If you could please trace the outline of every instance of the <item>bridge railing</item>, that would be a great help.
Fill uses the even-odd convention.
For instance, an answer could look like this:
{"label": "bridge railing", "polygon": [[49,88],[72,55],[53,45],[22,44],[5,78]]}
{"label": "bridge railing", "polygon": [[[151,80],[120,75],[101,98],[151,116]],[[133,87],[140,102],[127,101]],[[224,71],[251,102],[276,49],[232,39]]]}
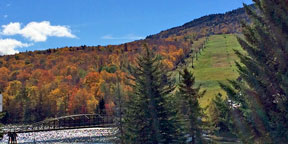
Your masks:
{"label": "bridge railing", "polygon": [[89,114],[78,114],[80,115],[75,115],[65,116],[57,118],[48,119],[40,122],[35,123],[31,125],[20,126],[4,130],[3,133],[14,132],[20,133],[31,132],[44,131],[59,130],[70,129],[83,128],[102,127],[106,127],[113,126],[114,124],[114,120],[113,116],[109,115]]}

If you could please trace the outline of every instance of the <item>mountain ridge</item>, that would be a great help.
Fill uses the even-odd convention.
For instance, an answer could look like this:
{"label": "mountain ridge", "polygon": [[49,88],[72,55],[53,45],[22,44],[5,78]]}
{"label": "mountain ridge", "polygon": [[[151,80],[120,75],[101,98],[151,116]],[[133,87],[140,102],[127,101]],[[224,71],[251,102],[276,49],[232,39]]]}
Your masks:
{"label": "mountain ridge", "polygon": [[241,31],[241,26],[240,22],[241,18],[247,19],[243,13],[243,9],[238,9],[226,14],[218,14],[202,17],[184,25],[163,31],[153,36],[148,37],[144,39],[118,45],[96,46],[90,46],[66,47],[55,49],[49,49],[41,51],[25,52],[13,55],[0,56],[0,91],[3,95],[4,112],[8,112],[4,119],[4,123],[19,123],[35,121],[39,121],[49,117],[53,117],[61,115],[85,113],[93,113],[98,104],[101,99],[105,99],[105,103],[109,107],[113,107],[113,101],[117,83],[119,83],[125,92],[132,90],[127,83],[126,78],[129,74],[128,70],[131,64],[135,64],[136,57],[141,54],[142,48],[145,43],[154,51],[161,56],[165,70],[171,71],[181,63],[183,63],[184,58],[196,53],[203,47],[206,37],[213,34],[237,33]]}
{"label": "mountain ridge", "polygon": [[[144,43],[145,43],[150,40],[161,39],[165,39],[170,37],[183,35],[182,31],[184,31],[184,35],[187,35],[192,33],[197,36],[194,37],[198,38],[209,35],[217,34],[221,34],[226,33],[224,34],[233,33],[241,33],[241,22],[242,20],[248,22],[249,22],[249,19],[245,13],[245,12],[244,8],[239,8],[234,10],[223,13],[215,14],[211,14],[197,18],[180,26],[173,27],[169,29],[160,31],[160,32],[155,34],[146,36],[146,38],[125,43],[121,44],[111,45],[104,45],[106,46],[97,45],[97,47],[115,47],[127,44]],[[57,48],[51,48],[44,50],[40,50],[21,52],[19,53],[34,52],[39,53],[47,51],[51,51],[51,49],[55,50],[54,51],[62,48],[66,48],[67,46],[65,47]],[[84,46],[84,47],[88,47],[86,45],[82,45],[80,46],[68,46],[73,48],[77,47],[80,48]],[[233,25],[233,27],[227,27],[227,24],[234,24]],[[203,29],[208,32],[201,33],[201,30],[204,31]],[[226,25],[222,26],[219,26],[222,24],[226,24]],[[213,31],[208,27],[212,27]],[[94,46],[88,46],[91,47],[96,47]]]}
{"label": "mountain ridge", "polygon": [[[237,29],[234,30],[234,31],[230,29],[231,30],[225,33],[233,33],[237,32],[237,33],[241,32],[240,26],[241,21],[248,21],[249,23],[249,19],[245,12],[244,8],[239,8],[228,12],[216,14],[212,14],[200,17],[200,18],[195,19],[180,26],[175,27],[162,31],[159,33],[145,37],[148,38],[165,38],[170,37],[164,34],[166,33],[170,33],[182,31],[190,28],[202,26],[212,26],[216,27],[213,22],[215,22],[215,20],[220,19],[220,22],[217,23],[230,23],[231,25],[231,22],[236,23]],[[219,33],[211,33],[214,34],[221,34]],[[253,7],[255,5],[249,5]],[[222,18],[222,22],[221,20]]]}

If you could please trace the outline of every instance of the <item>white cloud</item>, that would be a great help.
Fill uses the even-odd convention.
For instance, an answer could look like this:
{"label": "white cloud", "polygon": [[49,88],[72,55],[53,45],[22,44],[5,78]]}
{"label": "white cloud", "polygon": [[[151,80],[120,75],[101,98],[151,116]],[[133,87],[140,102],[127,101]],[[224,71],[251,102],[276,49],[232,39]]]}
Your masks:
{"label": "white cloud", "polygon": [[104,35],[106,36],[102,36],[101,39],[114,39],[116,38],[111,35]]}
{"label": "white cloud", "polygon": [[138,36],[137,36],[133,34],[128,34],[128,35],[117,37],[116,37],[112,35],[106,35],[101,37],[101,39],[112,40],[134,40],[143,39],[146,37]]}
{"label": "white cloud", "polygon": [[37,42],[42,42],[46,41],[48,36],[53,37],[51,36],[59,37],[63,37],[76,38],[76,36],[72,34],[70,29],[68,28],[70,27],[57,25],[56,26],[50,25],[50,22],[48,21],[44,21],[40,22],[31,22],[26,25],[22,30],[19,22],[11,23],[7,25],[2,25],[3,30],[2,33],[4,35],[14,35],[18,34],[32,41]]}
{"label": "white cloud", "polygon": [[2,33],[4,35],[12,35],[19,34],[21,31],[20,27],[20,23],[11,23],[7,25],[2,25],[3,30]]}
{"label": "white cloud", "polygon": [[18,49],[17,51],[16,48],[27,47],[33,45],[31,44],[23,43],[17,40],[13,39],[0,39],[0,55],[10,55],[12,54],[19,53]]}

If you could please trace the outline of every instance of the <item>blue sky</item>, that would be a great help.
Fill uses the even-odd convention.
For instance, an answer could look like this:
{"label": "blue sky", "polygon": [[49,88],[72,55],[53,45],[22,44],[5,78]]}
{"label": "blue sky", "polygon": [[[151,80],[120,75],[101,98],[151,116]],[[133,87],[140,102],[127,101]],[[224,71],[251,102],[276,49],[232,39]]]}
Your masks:
{"label": "blue sky", "polygon": [[5,54],[12,54],[21,51],[32,50],[42,50],[50,48],[55,48],[67,46],[94,45],[99,45],[118,44],[144,38],[148,35],[155,34],[166,29],[181,25],[194,19],[208,14],[223,13],[237,8],[242,7],[242,3],[251,4],[253,0],[44,0],[1,0],[0,5],[0,55]]}

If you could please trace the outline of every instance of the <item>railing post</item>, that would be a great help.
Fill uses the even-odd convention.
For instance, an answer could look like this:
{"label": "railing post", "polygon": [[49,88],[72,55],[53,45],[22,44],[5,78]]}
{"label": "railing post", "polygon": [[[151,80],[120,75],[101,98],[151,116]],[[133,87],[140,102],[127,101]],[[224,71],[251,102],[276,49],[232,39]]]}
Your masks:
{"label": "railing post", "polygon": [[91,116],[93,115],[89,115],[89,126],[91,126],[91,121],[93,117]]}
{"label": "railing post", "polygon": [[[78,123],[77,124],[78,124],[78,126],[81,126],[81,117],[78,117]],[[77,121],[76,122],[77,122]]]}

